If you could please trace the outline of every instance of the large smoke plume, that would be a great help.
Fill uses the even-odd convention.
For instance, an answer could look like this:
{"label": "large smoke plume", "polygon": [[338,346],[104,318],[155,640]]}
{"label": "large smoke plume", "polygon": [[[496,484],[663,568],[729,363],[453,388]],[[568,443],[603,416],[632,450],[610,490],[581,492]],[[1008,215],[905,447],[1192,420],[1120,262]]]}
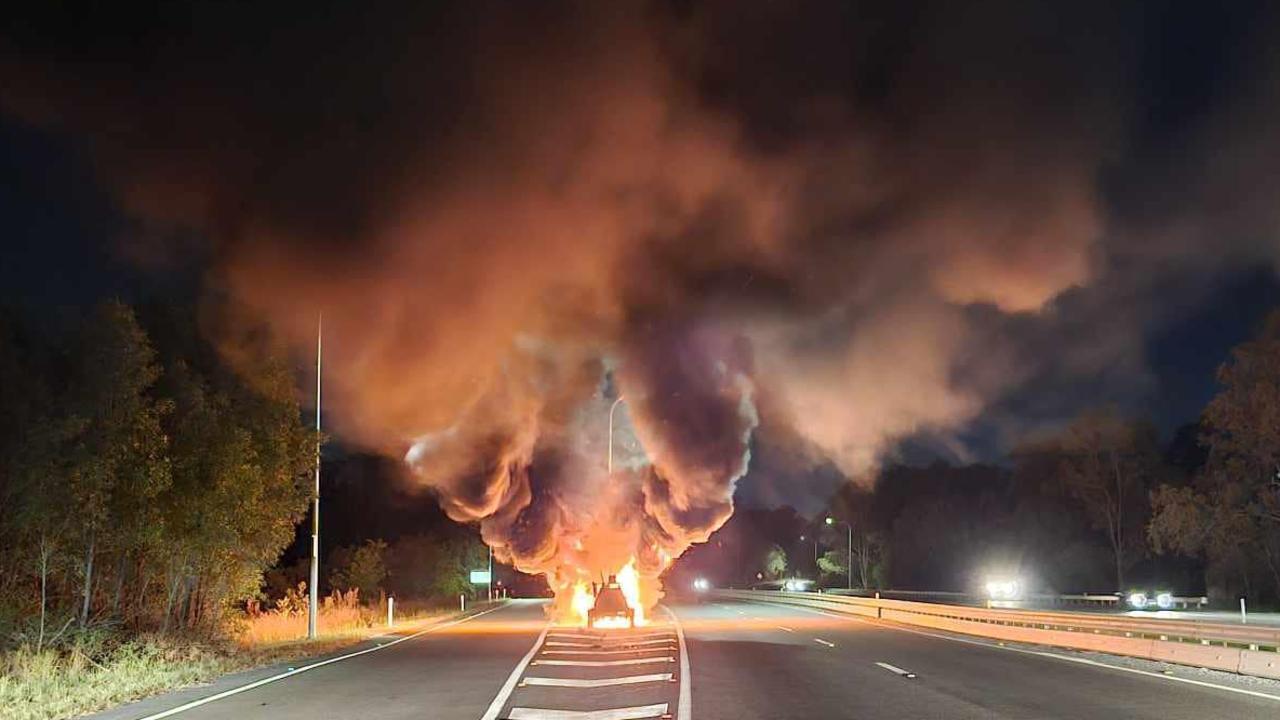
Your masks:
{"label": "large smoke plume", "polygon": [[[1129,36],[1134,17],[1107,4],[1054,13],[1022,4],[788,3],[569,3],[365,9],[359,18],[325,7],[304,16],[263,17],[260,8],[168,4],[150,13],[36,17],[7,35],[0,70],[9,114],[81,137],[137,226],[125,242],[159,268],[183,251],[210,257],[211,328],[234,357],[260,328],[301,353],[312,345],[317,311],[324,310],[334,428],[348,440],[406,459],[455,520],[476,521],[500,557],[563,584],[635,561],[647,577],[728,519],[735,483],[748,470],[752,433],[764,413],[807,458],[831,460],[849,477],[862,477],[904,436],[949,435],[1036,378],[1089,377],[1123,366],[1126,382],[1143,374],[1134,328],[1160,313],[1149,289],[1189,274],[1209,224],[1255,229],[1274,220],[1274,203],[1254,202],[1233,212],[1212,201],[1222,186],[1265,174],[1242,154],[1217,160],[1178,213],[1116,217],[1102,175],[1147,179],[1129,147],[1140,45]],[[1268,258],[1271,244],[1241,243],[1213,256],[1217,267]],[[605,437],[611,403],[621,395],[622,440]],[[603,465],[609,443],[631,448],[610,477]],[[1257,123],[1222,122],[1256,136],[1268,132]],[[1094,335],[1062,340],[1080,326]]]}

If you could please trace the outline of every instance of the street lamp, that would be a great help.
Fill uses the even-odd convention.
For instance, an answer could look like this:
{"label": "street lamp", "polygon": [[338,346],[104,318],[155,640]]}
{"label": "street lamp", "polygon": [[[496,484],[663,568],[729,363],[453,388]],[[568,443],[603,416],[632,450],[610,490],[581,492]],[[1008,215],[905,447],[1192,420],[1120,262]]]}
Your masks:
{"label": "street lamp", "polygon": [[624,397],[620,395],[612,404],[609,413],[608,438],[607,470],[608,474],[612,475],[613,461],[613,441],[614,419],[614,413],[617,408],[623,401]]}
{"label": "street lamp", "polygon": [[[813,537],[814,547],[814,551],[815,569],[817,568],[818,560],[818,538],[816,533]],[[803,543],[806,539],[806,535],[801,535],[799,539]]]}
{"label": "street lamp", "polygon": [[308,600],[308,639],[315,640],[318,634],[319,539],[320,487],[321,437],[321,382],[322,316],[318,316],[317,325],[316,366],[316,393],[315,424],[316,432],[315,467],[313,493],[313,516],[311,541],[310,584]]}
{"label": "street lamp", "polygon": [[845,525],[848,531],[848,550],[847,573],[847,588],[852,590],[852,527],[848,522],[828,516],[825,521],[828,526],[832,526],[838,523]]}

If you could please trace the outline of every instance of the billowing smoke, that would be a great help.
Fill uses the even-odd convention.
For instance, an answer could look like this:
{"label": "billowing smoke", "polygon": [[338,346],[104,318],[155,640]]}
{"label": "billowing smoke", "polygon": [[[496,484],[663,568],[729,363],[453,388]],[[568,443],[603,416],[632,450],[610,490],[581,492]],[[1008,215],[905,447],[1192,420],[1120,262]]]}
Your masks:
{"label": "billowing smoke", "polygon": [[[347,440],[405,459],[455,520],[476,521],[500,558],[548,576],[557,588],[612,572],[632,558],[647,579],[730,517],[735,484],[749,469],[753,428],[774,425],[799,454],[863,478],[905,436],[948,436],[1037,379],[1067,380],[1115,371],[1126,383],[1143,374],[1137,325],[1158,315],[1160,284],[1206,268],[1198,249],[1219,217],[1232,228],[1267,227],[1275,205],[1258,201],[1232,214],[1212,198],[1264,171],[1243,153],[1216,161],[1178,212],[1116,216],[1117,185],[1146,182],[1148,169],[1129,147],[1141,46],[1129,36],[1134,18],[1105,4],[1051,11],[1021,3],[554,3],[358,8],[271,17],[263,9],[169,3],[141,15],[106,8],[102,17],[48,15],[21,23],[0,45],[0,85],[8,114],[80,137],[136,224],[124,243],[158,267],[193,255],[209,259],[209,328],[233,357],[266,335],[304,355],[313,345],[317,313],[324,311],[331,426]],[[1270,244],[1219,245],[1215,267],[1268,259]],[[619,396],[616,437],[607,437],[611,407]],[[1263,135],[1262,123],[1221,123]]]}
{"label": "billowing smoke", "polygon": [[[567,603],[574,584],[598,582],[634,561],[646,607],[658,601],[657,576],[692,543],[703,541],[731,515],[734,484],[748,469],[750,435],[757,422],[748,352],[741,339],[724,335],[719,329],[676,321],[669,326],[648,328],[611,352],[612,370],[589,359],[579,364],[550,356],[556,349],[526,343],[517,351],[493,390],[448,428],[417,439],[405,457],[421,478],[437,490],[450,517],[461,522],[480,521],[482,534],[500,559],[525,571],[546,574],[561,603]],[[628,429],[609,434],[609,416],[619,403],[626,403],[618,423]],[[613,379],[624,394],[612,399],[603,394],[605,379]],[[613,474],[608,472],[611,441],[617,456]],[[635,443],[618,442],[619,435],[634,435]]]}

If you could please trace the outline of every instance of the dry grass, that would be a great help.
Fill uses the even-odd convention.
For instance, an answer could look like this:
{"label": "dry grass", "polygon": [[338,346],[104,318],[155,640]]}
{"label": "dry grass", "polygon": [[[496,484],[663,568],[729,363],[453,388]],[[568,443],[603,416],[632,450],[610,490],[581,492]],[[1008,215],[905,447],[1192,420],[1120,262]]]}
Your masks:
{"label": "dry grass", "polygon": [[[306,605],[291,594],[279,602],[273,610],[260,611],[252,607],[244,620],[236,624],[235,638],[242,647],[255,649],[296,642],[306,638],[307,628]],[[355,639],[385,631],[387,601],[380,597],[378,604],[371,606],[360,605],[357,591],[335,593],[323,599],[318,623],[320,639]],[[417,622],[442,613],[440,609],[417,603],[396,604],[396,624]]]}
{"label": "dry grass", "polygon": [[[227,673],[282,661],[323,654],[385,630],[386,607],[361,607],[353,596],[326,598],[320,613],[320,637],[315,641],[306,640],[306,612],[286,605],[268,611],[254,612],[231,622],[230,642],[190,636],[145,635],[121,642],[110,637],[88,633],[62,647],[38,652],[24,646],[0,655],[0,718],[7,720],[49,720],[73,717],[176,688],[210,681]],[[397,627],[448,613],[418,604],[396,611]]]}
{"label": "dry grass", "polygon": [[222,648],[209,644],[159,636],[144,636],[113,646],[100,646],[93,642],[76,642],[66,649],[37,651],[27,648],[19,648],[0,657],[0,716],[14,720],[41,720],[72,717],[165,690],[204,681],[238,668],[234,657]]}

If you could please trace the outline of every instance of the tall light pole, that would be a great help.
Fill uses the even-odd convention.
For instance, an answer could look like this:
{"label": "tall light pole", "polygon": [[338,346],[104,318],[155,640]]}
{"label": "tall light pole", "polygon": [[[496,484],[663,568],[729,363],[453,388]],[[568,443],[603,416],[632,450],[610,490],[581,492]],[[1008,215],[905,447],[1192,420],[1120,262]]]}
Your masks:
{"label": "tall light pole", "polygon": [[[816,533],[813,535],[814,551],[815,568],[817,568],[818,558],[818,537]],[[802,542],[806,540],[806,535],[801,535],[799,539]]]}
{"label": "tall light pole", "polygon": [[313,495],[313,511],[309,599],[308,606],[308,639],[316,639],[318,629],[318,619],[319,547],[320,480],[321,420],[321,404],[322,316],[318,316],[317,326],[316,383],[315,423],[316,431],[315,469]]}
{"label": "tall light pole", "polygon": [[845,521],[837,521],[835,518],[828,516],[825,521],[827,525],[831,526],[837,523],[844,524],[848,531],[848,552],[847,575],[847,588],[852,590],[852,525]]}
{"label": "tall light pole", "polygon": [[611,476],[613,465],[613,441],[614,419],[614,413],[619,405],[623,402],[624,397],[620,395],[612,404],[609,412],[608,435],[607,472]]}

